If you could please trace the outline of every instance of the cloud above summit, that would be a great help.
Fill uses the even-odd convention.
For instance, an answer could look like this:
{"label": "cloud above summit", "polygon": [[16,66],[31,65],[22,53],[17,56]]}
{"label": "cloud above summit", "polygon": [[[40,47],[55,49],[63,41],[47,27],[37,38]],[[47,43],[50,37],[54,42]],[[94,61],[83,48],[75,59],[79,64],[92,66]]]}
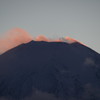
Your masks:
{"label": "cloud above summit", "polygon": [[76,42],[77,42],[77,41],[73,39],[68,37],[56,39],[49,39],[43,35],[37,36],[38,37],[33,37],[26,31],[22,29],[18,28],[13,28],[15,29],[11,29],[11,30],[6,32],[3,36],[0,37],[0,54],[1,54],[17,46],[22,44],[27,43],[33,40],[35,41],[39,41],[54,42],[66,42],[70,44]]}
{"label": "cloud above summit", "polygon": [[33,37],[29,35],[28,32],[25,31],[19,28],[15,28],[5,33],[4,36],[0,37],[0,54],[1,54],[12,48],[13,48],[19,45],[24,43],[28,43],[29,41],[34,40],[31,38]]}

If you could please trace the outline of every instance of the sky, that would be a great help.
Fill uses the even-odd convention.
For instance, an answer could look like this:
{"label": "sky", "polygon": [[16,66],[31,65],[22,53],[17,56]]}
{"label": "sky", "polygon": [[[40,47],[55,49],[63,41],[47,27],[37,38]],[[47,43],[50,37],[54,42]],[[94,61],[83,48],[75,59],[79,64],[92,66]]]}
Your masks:
{"label": "sky", "polygon": [[0,0],[0,33],[1,35],[5,33],[7,31],[16,27],[22,28],[23,29],[30,33],[33,37],[35,37],[39,35],[44,35],[49,38],[56,38],[65,37],[67,36],[75,39],[85,44],[91,48],[99,53],[100,53],[100,10],[100,0]]}

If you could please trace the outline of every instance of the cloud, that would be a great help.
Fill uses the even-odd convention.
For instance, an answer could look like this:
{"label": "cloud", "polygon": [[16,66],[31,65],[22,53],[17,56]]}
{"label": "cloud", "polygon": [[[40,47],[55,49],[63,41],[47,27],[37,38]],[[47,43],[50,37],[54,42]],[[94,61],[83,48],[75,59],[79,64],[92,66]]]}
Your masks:
{"label": "cloud", "polygon": [[33,40],[38,41],[49,41],[47,42],[51,41],[43,35],[39,35],[41,36],[38,36]]}
{"label": "cloud", "polygon": [[62,99],[58,97],[57,97],[53,94],[45,92],[43,92],[39,90],[36,89],[35,92],[33,89],[33,93],[31,95],[27,96],[26,96],[22,98],[16,99],[18,98],[5,97],[0,98],[0,100],[64,100],[66,99]]}
{"label": "cloud", "polygon": [[61,41],[71,44],[77,42],[76,40],[69,37],[64,37],[66,38],[60,38]]}
{"label": "cloud", "polygon": [[29,41],[33,40],[32,36],[29,35],[28,32],[25,31],[19,28],[15,28],[5,33],[5,35],[0,38],[0,54],[1,54],[7,51],[8,50],[13,48],[21,44],[31,42]]}
{"label": "cloud", "polygon": [[[37,90],[34,92],[33,93],[30,97],[29,97],[24,98],[24,100],[62,100],[62,99],[57,97],[53,94],[45,92],[44,92]],[[63,100],[64,100],[64,99],[63,98]]]}
{"label": "cloud", "polygon": [[19,28],[15,28],[11,30],[7,32],[6,32],[4,36],[0,37],[0,54],[1,54],[15,47],[24,43],[27,43],[33,40],[35,41],[39,41],[54,42],[65,42],[71,44],[77,42],[76,40],[69,37],[54,39],[50,39],[46,37],[43,35],[38,36],[34,38],[27,32],[24,30]]}
{"label": "cloud", "polygon": [[88,57],[87,57],[84,62],[84,65],[89,66],[94,66],[95,64],[95,62],[92,58]]}

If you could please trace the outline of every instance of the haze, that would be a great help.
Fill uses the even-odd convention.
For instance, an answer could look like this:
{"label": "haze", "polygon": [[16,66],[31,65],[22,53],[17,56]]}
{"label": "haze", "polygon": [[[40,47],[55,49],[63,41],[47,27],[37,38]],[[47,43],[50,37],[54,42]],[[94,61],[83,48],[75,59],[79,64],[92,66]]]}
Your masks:
{"label": "haze", "polygon": [[30,33],[34,38],[35,35],[35,37],[39,35],[44,35],[47,37],[52,38],[56,38],[68,36],[73,38],[87,45],[91,48],[100,53],[100,29],[100,0],[0,0],[0,34],[4,34],[7,31],[14,28],[14,27],[18,27],[24,29]]}

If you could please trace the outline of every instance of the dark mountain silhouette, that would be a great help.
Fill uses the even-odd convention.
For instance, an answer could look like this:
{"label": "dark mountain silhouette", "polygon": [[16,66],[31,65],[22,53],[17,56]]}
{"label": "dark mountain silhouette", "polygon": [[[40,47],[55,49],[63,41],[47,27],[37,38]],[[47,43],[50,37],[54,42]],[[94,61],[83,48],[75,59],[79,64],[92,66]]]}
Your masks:
{"label": "dark mountain silhouette", "polygon": [[100,54],[97,53],[91,49],[77,42],[70,44],[63,42],[55,42],[35,41],[31,41],[31,42],[24,44],[18,46],[8,51],[1,55],[0,56],[0,100],[100,100]]}

